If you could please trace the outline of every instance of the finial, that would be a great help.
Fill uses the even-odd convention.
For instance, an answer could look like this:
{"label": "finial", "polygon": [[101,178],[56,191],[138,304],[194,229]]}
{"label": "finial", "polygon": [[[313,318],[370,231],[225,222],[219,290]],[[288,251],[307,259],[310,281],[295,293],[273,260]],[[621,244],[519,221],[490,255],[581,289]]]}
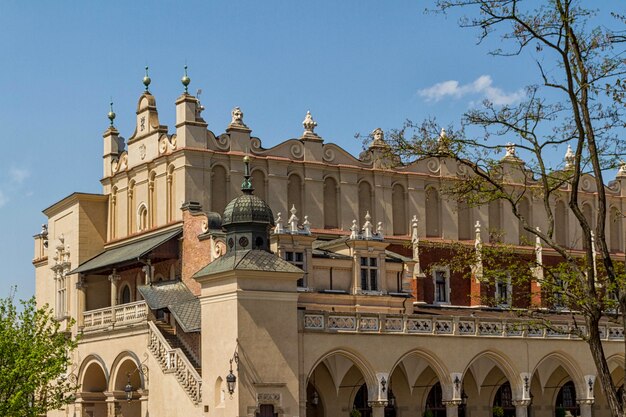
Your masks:
{"label": "finial", "polygon": [[275,220],[275,226],[274,233],[276,234],[280,234],[284,233],[283,220],[280,212],[277,213],[277,217]]}
{"label": "finial", "polygon": [[114,125],[114,120],[116,116],[115,112],[113,110],[113,101],[111,101],[110,104],[110,111],[109,111],[107,116],[110,121],[110,126],[113,127]]}
{"label": "finial", "polygon": [[304,221],[302,225],[304,234],[309,235],[311,234],[311,229],[310,231],[311,225],[308,219],[308,215],[305,215],[304,217]]}
{"label": "finial", "polygon": [[143,83],[145,87],[145,91],[148,92],[149,92],[149,86],[151,82],[151,79],[148,72],[149,68],[147,65],[145,68],[145,75],[143,79]]}
{"label": "finial", "polygon": [[302,123],[304,127],[305,131],[305,135],[308,131],[308,133],[313,133],[314,135],[314,130],[317,125],[317,122],[315,122],[311,115],[310,111],[307,111],[304,121]]}
{"label": "finial", "polygon": [[187,65],[185,65],[184,68],[184,75],[181,80],[181,82],[183,85],[185,90],[185,94],[188,94],[188,86],[190,83],[191,79],[188,77],[187,72]]}
{"label": "finial", "polygon": [[250,157],[246,154],[243,159],[244,165],[245,166],[244,173],[244,179],[242,183],[242,187],[241,189],[244,194],[250,194],[254,191],[250,178],[251,178],[250,171],[250,165],[249,167]]}
{"label": "finial", "polygon": [[350,239],[353,240],[357,239],[358,237],[358,230],[357,221],[358,220],[354,219],[350,228],[351,233],[350,234]]}
{"label": "finial", "polygon": [[296,234],[299,232],[298,225],[298,217],[296,216],[297,210],[293,204],[291,210],[290,208],[291,215],[288,221],[289,225],[289,230],[291,234]]}
{"label": "finial", "polygon": [[516,146],[514,143],[510,142],[508,142],[505,146],[506,151],[505,158],[517,158],[516,153]]}
{"label": "finial", "polygon": [[622,161],[620,161],[620,165],[618,171],[617,176],[626,176],[626,162]]}
{"label": "finial", "polygon": [[365,220],[365,222],[363,226],[363,235],[365,239],[372,239],[373,235],[373,225],[371,222],[371,216],[368,211],[366,211]]}
{"label": "finial", "polygon": [[565,165],[565,169],[572,169],[574,166],[575,160],[575,156],[570,145],[568,143],[567,150],[564,157]]}
{"label": "finial", "polygon": [[241,107],[235,107],[231,112],[231,121],[230,126],[234,126],[247,127],[243,121],[244,114],[240,108]]}

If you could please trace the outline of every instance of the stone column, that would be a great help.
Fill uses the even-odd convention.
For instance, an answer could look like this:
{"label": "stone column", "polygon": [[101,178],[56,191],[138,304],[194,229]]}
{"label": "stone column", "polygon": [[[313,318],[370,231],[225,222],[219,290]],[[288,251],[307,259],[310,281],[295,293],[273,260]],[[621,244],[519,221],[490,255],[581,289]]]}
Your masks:
{"label": "stone column", "polygon": [[86,305],[86,289],[87,285],[84,280],[84,279],[81,273],[76,283],[77,295],[77,314],[78,322],[77,324],[80,331],[84,327],[84,313]]}
{"label": "stone column", "polygon": [[368,402],[368,404],[372,409],[372,417],[384,417],[384,412],[386,404],[387,406],[387,401],[372,401]]}
{"label": "stone column", "polygon": [[458,400],[452,400],[450,401],[443,401],[446,407],[446,417],[458,417],[458,406],[460,405],[460,401]]}
{"label": "stone column", "polygon": [[530,404],[530,400],[513,400],[512,403],[515,407],[516,411],[516,417],[527,417],[528,415],[528,407]]}
{"label": "stone column", "polygon": [[147,393],[144,392],[140,398],[139,400],[140,402],[140,410],[141,408],[140,415],[142,417],[147,417],[148,415],[148,398]]}
{"label": "stone column", "polygon": [[78,402],[82,400],[77,400],[74,405],[74,416],[79,417],[83,417],[83,406],[82,402]]}
{"label": "stone column", "polygon": [[107,417],[117,417],[117,412],[116,414],[117,409],[117,405],[115,401],[115,398],[112,396],[112,393],[108,393],[111,394],[111,395],[106,398],[107,413]]}
{"label": "stone column", "polygon": [[580,417],[592,417],[592,405],[594,404],[594,400],[592,399],[585,399],[587,400],[583,400],[577,401],[577,402],[580,408]]}
{"label": "stone column", "polygon": [[110,289],[111,319],[111,323],[115,324],[115,307],[117,303],[118,285],[121,277],[117,274],[115,268],[112,273],[108,278],[111,284]]}

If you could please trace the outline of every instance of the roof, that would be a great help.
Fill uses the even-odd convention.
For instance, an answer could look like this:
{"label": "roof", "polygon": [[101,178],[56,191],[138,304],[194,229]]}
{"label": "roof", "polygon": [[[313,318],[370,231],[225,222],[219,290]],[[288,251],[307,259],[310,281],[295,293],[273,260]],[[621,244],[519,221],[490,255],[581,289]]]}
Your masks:
{"label": "roof", "polygon": [[297,273],[304,273],[301,269],[273,254],[262,250],[240,250],[228,253],[207,265],[195,274],[194,278],[227,271],[238,270]]}
{"label": "roof", "polygon": [[182,233],[182,228],[179,227],[175,229],[153,235],[112,248],[106,249],[101,253],[80,265],[69,274],[72,274],[98,270],[112,265],[135,260],[144,256],[156,248]]}
{"label": "roof", "polygon": [[395,261],[408,262],[416,262],[411,258],[407,257],[392,251],[386,250],[385,251],[385,255],[386,253],[387,260]]}
{"label": "roof", "polygon": [[169,309],[176,320],[185,332],[191,332],[200,331],[201,327],[201,308],[199,299],[194,297],[194,299],[168,306]]}
{"label": "roof", "polygon": [[272,211],[268,204],[256,195],[250,194],[244,194],[232,200],[225,208],[222,221],[222,226],[227,226],[231,224],[238,223],[246,224],[249,223],[262,223],[274,226],[274,220]]}
{"label": "roof", "polygon": [[194,294],[189,290],[185,284],[177,280],[175,281],[165,281],[148,285],[138,286],[137,288],[151,309],[156,310],[180,303],[187,302],[196,298]]}

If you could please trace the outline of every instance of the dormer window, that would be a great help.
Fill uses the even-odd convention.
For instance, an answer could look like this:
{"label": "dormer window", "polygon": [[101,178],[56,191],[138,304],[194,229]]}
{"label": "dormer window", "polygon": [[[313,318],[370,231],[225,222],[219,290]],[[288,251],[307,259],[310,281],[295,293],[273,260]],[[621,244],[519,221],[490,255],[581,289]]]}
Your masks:
{"label": "dormer window", "polygon": [[305,287],[305,281],[304,276],[306,276],[305,262],[304,259],[305,259],[304,252],[286,251],[285,254],[285,260],[295,266],[305,271],[305,275],[297,281],[297,286],[301,288]]}
{"label": "dormer window", "polygon": [[361,261],[360,265],[361,271],[361,289],[364,291],[378,291],[378,263],[376,257],[361,257]]}

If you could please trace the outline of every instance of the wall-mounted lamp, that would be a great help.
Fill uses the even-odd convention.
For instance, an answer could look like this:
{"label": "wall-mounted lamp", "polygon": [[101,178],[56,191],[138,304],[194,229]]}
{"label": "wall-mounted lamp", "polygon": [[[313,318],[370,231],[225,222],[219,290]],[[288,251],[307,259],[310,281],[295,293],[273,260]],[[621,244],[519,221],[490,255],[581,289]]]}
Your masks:
{"label": "wall-mounted lamp", "polygon": [[381,386],[381,391],[384,393],[386,390],[386,386],[387,382],[385,378],[383,376],[380,382]]}
{"label": "wall-mounted lamp", "polygon": [[132,401],[133,391],[133,387],[131,384],[130,378],[131,374],[129,372],[127,375],[127,383],[124,389],[124,391],[126,395],[126,399],[129,403],[130,402]]}
{"label": "wall-mounted lamp", "polygon": [[530,376],[526,375],[524,377],[524,386],[525,392],[528,392],[529,390],[529,377]]}
{"label": "wall-mounted lamp", "polygon": [[467,401],[468,397],[464,390],[463,389],[461,396],[461,403],[463,406],[467,405]]}
{"label": "wall-mounted lamp", "polygon": [[234,361],[236,365],[236,370],[239,371],[239,358],[237,350],[238,344],[232,358],[229,361],[229,373],[226,377],[228,391],[231,396],[234,392],[237,378],[233,372],[233,368],[232,365]]}
{"label": "wall-mounted lamp", "polygon": [[461,382],[458,376],[458,374],[455,378],[453,382],[455,386],[456,391],[458,392],[460,388],[460,384]]}
{"label": "wall-mounted lamp", "polygon": [[591,377],[588,380],[589,392],[591,393],[593,390],[593,381]]}

